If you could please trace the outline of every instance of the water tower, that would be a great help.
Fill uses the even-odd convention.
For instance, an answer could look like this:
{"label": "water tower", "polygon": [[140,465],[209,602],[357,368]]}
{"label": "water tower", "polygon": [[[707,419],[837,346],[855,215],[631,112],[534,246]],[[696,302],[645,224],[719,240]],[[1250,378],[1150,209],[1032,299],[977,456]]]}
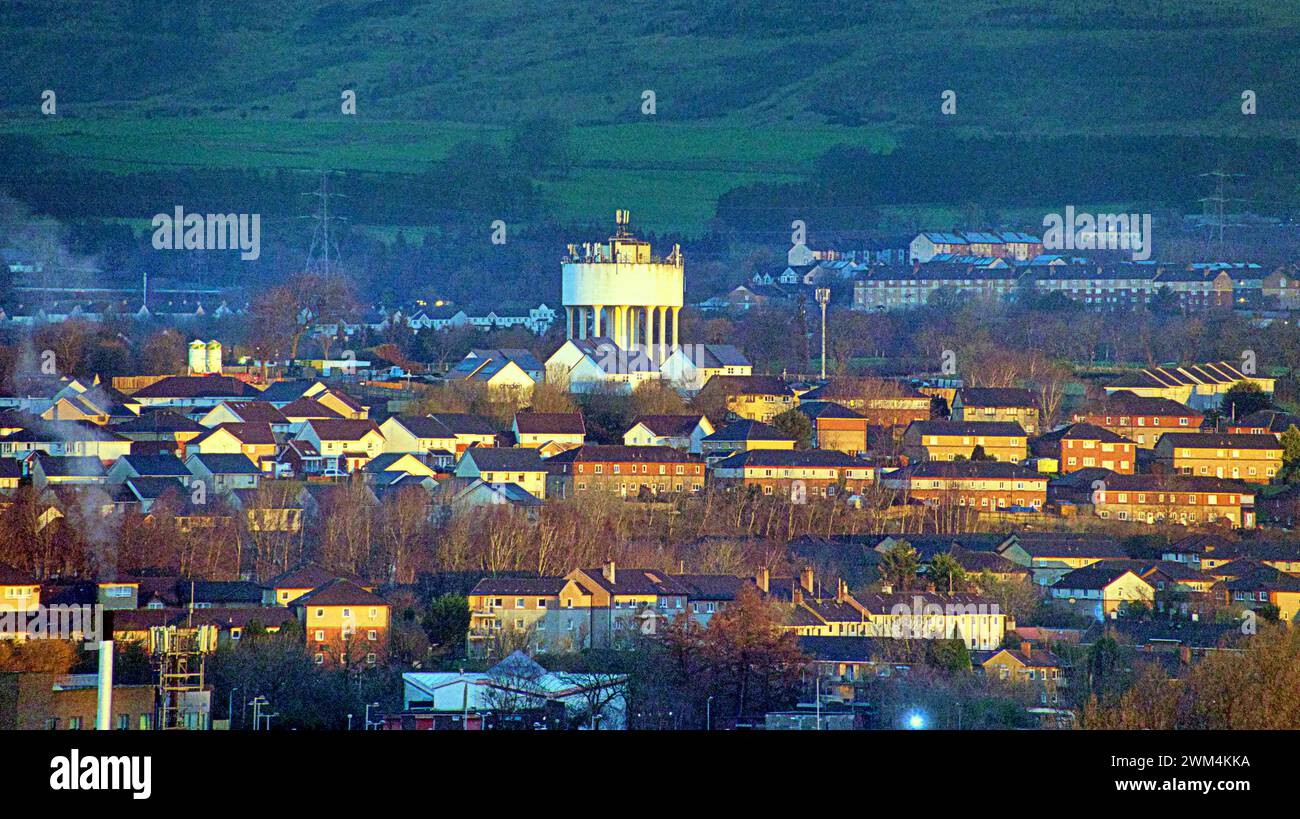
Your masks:
{"label": "water tower", "polygon": [[222,346],[220,342],[215,340],[210,340],[206,346],[206,372],[210,374],[221,374],[222,370]]}
{"label": "water tower", "polygon": [[562,263],[562,300],[566,314],[567,338],[605,337],[625,350],[640,344],[658,361],[667,356],[665,350],[677,347],[679,314],[684,300],[684,271],[679,245],[665,259],[652,255],[649,243],[635,238],[629,231],[630,213],[626,210],[617,210],[615,234],[604,242],[568,246],[568,253]]}
{"label": "water tower", "polygon": [[190,343],[188,349],[188,366],[190,374],[197,375],[207,373],[207,353],[205,343],[201,340],[196,339]]}

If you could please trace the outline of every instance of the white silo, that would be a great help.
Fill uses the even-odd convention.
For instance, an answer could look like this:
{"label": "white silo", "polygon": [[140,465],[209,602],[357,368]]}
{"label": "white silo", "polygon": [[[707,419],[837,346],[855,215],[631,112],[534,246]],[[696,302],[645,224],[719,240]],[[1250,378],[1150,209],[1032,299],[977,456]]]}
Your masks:
{"label": "white silo", "polygon": [[568,254],[562,263],[562,300],[566,313],[567,338],[607,337],[624,350],[642,344],[657,360],[666,357],[666,349],[677,347],[679,314],[684,300],[684,267],[679,245],[665,258],[653,257],[649,243],[635,238],[629,231],[630,212],[619,209],[616,213],[616,233],[605,242],[569,246]]}
{"label": "white silo", "polygon": [[189,344],[188,357],[188,366],[190,374],[205,374],[207,371],[207,355],[206,346],[203,341],[196,339]]}
{"label": "white silo", "polygon": [[215,340],[210,340],[206,346],[206,372],[212,374],[221,374],[223,369],[222,364],[222,346],[220,342]]}

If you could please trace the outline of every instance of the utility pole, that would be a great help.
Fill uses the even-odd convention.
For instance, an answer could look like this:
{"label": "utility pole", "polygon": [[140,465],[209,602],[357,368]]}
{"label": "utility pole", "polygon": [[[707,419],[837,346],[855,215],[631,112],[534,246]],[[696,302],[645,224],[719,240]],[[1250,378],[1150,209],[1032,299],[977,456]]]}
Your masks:
{"label": "utility pole", "polygon": [[821,362],[820,375],[823,382],[826,380],[826,322],[827,306],[830,299],[830,288],[817,288],[815,291],[815,298],[821,309]]}

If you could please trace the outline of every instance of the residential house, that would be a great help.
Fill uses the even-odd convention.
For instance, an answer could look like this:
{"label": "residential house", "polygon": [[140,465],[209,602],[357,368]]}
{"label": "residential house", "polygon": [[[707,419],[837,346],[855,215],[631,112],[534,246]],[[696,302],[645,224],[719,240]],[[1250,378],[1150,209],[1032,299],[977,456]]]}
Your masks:
{"label": "residential house", "polygon": [[1269,433],[1248,434],[1184,432],[1172,433],[1162,435],[1154,450],[1154,462],[1167,470],[1180,475],[1210,476],[1254,483],[1269,483],[1281,471],[1283,449],[1278,437]]}
{"label": "residential house", "polygon": [[349,473],[358,471],[373,458],[384,451],[385,438],[375,421],[356,419],[338,420],[310,420],[296,438],[312,443],[324,458],[339,458],[341,470]]}
{"label": "residential house", "polygon": [[932,414],[931,397],[902,382],[882,379],[841,377],[832,379],[800,395],[799,402],[831,402],[847,408],[863,417],[869,425],[884,428],[905,427],[914,421],[929,421]]}
{"label": "residential house", "polygon": [[1072,415],[1073,422],[1085,422],[1108,430],[1136,443],[1139,449],[1153,449],[1161,436],[1168,431],[1182,432],[1199,431],[1203,418],[1201,413],[1185,405],[1164,397],[1144,397],[1127,390],[1118,390],[1109,393],[1103,402]]}
{"label": "residential house", "polygon": [[1107,429],[1091,424],[1080,422],[1046,433],[1031,441],[1031,447],[1035,455],[1055,459],[1059,465],[1059,473],[1069,473],[1084,469],[1098,467],[1120,474],[1133,474],[1136,470],[1136,456],[1137,444]]}
{"label": "residential house", "polygon": [[1070,571],[1051,585],[1049,594],[1052,603],[1064,609],[1098,620],[1114,617],[1123,605],[1140,605],[1151,609],[1154,605],[1155,589],[1151,584],[1134,573],[1126,564],[1099,563]]}
{"label": "residential house", "polygon": [[305,595],[337,579],[347,580],[364,589],[373,592],[374,588],[359,577],[350,573],[332,572],[315,563],[309,562],[271,578],[264,584],[263,605],[286,606]]}
{"label": "residential house", "polygon": [[1128,560],[1128,555],[1117,540],[1109,536],[1092,534],[1040,532],[1020,532],[1006,539],[996,550],[1000,555],[1031,570],[1034,582],[1041,586],[1049,586],[1074,569],[1088,567],[1103,561]]}
{"label": "residential house", "polygon": [[289,604],[304,627],[307,647],[317,665],[327,664],[336,666],[373,665],[384,662],[387,655],[391,607],[385,599],[344,578],[336,578],[310,592],[291,600]]}
{"label": "residential house", "polygon": [[1093,493],[1093,507],[1096,515],[1104,519],[1157,523],[1198,524],[1224,520],[1235,528],[1255,528],[1255,492],[1247,484],[1207,476],[1142,474],[1138,475],[1117,475],[1104,481]]}
{"label": "residential house", "polygon": [[639,346],[628,349],[622,348],[608,337],[569,338],[546,361],[546,381],[570,392],[585,393],[604,385],[609,385],[628,393],[647,381],[661,378],[658,363]]}
{"label": "residential house", "polygon": [[556,498],[579,497],[588,492],[603,492],[625,497],[651,497],[686,492],[697,493],[703,490],[705,482],[705,463],[677,449],[661,446],[592,445],[588,444],[556,454],[544,462],[549,471],[547,496]]}
{"label": "residential house", "polygon": [[1227,432],[1231,434],[1272,434],[1279,437],[1290,427],[1295,426],[1300,430],[1300,416],[1276,410],[1260,410],[1235,421],[1228,421]]}
{"label": "residential house", "polygon": [[264,422],[236,422],[232,423],[222,423],[203,435],[188,443],[186,447],[187,453],[213,454],[240,454],[247,457],[266,471],[272,471],[278,448],[277,438],[270,425]]}
{"label": "residential house", "polygon": [[539,499],[546,499],[548,468],[536,449],[524,448],[481,448],[475,447],[465,451],[457,463],[454,474],[458,478],[480,479],[487,484],[516,484],[533,496]]}
{"label": "residential house", "polygon": [[922,461],[894,471],[882,473],[878,481],[883,487],[893,489],[910,501],[990,512],[1013,510],[1041,512],[1046,501],[1047,476],[1013,463],[984,461],[953,462],[947,461]]}
{"label": "residential house", "polygon": [[624,446],[668,446],[695,454],[702,454],[702,440],[716,431],[706,415],[647,415],[636,418],[631,426],[624,434]]}
{"label": "residential house", "polygon": [[865,453],[868,448],[868,419],[852,410],[830,401],[810,401],[803,399],[797,410],[808,418],[813,428],[812,444],[817,449],[838,451],[854,456]]}
{"label": "residential house", "polygon": [[152,454],[131,454],[120,457],[107,471],[107,481],[111,484],[120,484],[131,478],[163,478],[180,479],[183,484],[191,477],[183,462],[171,452]]}
{"label": "residential house", "polygon": [[1061,704],[1062,689],[1068,686],[1065,662],[1058,656],[1045,648],[1035,648],[1029,641],[1022,641],[1017,649],[1002,648],[978,659],[979,669],[988,677],[1003,680],[1012,680],[1026,683],[1038,689],[1040,705],[1054,707]]}
{"label": "residential house", "polygon": [[41,587],[39,582],[33,577],[12,567],[0,564],[0,612],[36,610],[41,604]]}
{"label": "residential house", "polygon": [[513,578],[501,577],[485,577],[477,583],[468,596],[471,619],[468,635],[471,657],[490,656],[499,652],[497,644],[511,635],[516,639],[526,636],[530,649],[538,651],[568,652],[589,648],[592,629],[592,592],[570,577]]}
{"label": "residential house", "polygon": [[194,453],[187,458],[185,465],[195,479],[204,483],[206,493],[210,496],[219,496],[231,490],[257,488],[262,472],[261,468],[245,455],[239,454],[210,454]]}
{"label": "residential house", "polygon": [[458,457],[471,447],[493,447],[496,439],[496,431],[491,422],[476,415],[456,413],[435,413],[426,417],[414,416],[392,416],[379,425],[385,441],[384,451],[402,453],[408,452],[423,455],[431,452],[448,453]]}
{"label": "residential house", "polygon": [[235,377],[222,375],[211,375],[181,376],[167,376],[132,393],[130,399],[141,406],[143,412],[145,408],[163,407],[211,409],[224,401],[235,400],[255,400],[259,393],[257,388]]}
{"label": "residential house", "polygon": [[474,349],[446,375],[448,380],[460,380],[483,384],[492,392],[499,394],[508,393],[523,397],[530,395],[533,387],[544,379],[545,368],[530,351],[519,349]]}
{"label": "residential house", "polygon": [[1028,439],[1025,431],[1017,422],[978,422],[933,420],[911,422],[902,436],[904,451],[913,460],[946,461],[971,460],[979,447],[986,459],[1009,463],[1021,463],[1028,456]]}
{"label": "residential house", "polygon": [[876,466],[835,450],[793,450],[751,449],[735,453],[712,464],[712,480],[722,488],[751,487],[765,495],[778,495],[800,504],[810,498],[828,498],[845,497],[861,492],[875,482]]}
{"label": "residential house", "polygon": [[208,428],[183,414],[167,410],[145,411],[140,417],[114,424],[111,428],[114,433],[132,442],[132,451],[139,449],[138,444],[151,451],[169,452],[185,457],[187,444],[197,438],[208,433]]}
{"label": "residential house", "polygon": [[266,424],[274,431],[282,434],[290,432],[291,423],[281,410],[271,403],[263,401],[224,401],[202,416],[200,422],[204,427],[213,428],[230,423],[247,423]]}
{"label": "residential house", "polygon": [[1024,431],[1032,435],[1039,431],[1042,410],[1038,398],[1030,390],[1015,388],[985,388],[963,387],[957,390],[951,406],[951,417],[953,421],[976,422],[999,422],[1019,424]]}
{"label": "residential house", "polygon": [[566,450],[582,446],[585,442],[586,428],[581,412],[558,413],[520,412],[515,415],[512,428],[517,447],[536,448],[543,457],[549,457]]}
{"label": "residential house", "polygon": [[703,405],[717,403],[724,407],[726,414],[730,417],[768,423],[777,415],[796,407],[798,403],[793,391],[779,376],[729,376],[723,375],[712,378],[701,390],[699,398]]}
{"label": "residential house", "polygon": [[685,344],[673,349],[659,369],[664,378],[680,389],[691,391],[700,391],[714,376],[751,376],[753,369],[752,364],[738,348],[732,345],[712,344]]}
{"label": "residential house", "polygon": [[796,443],[795,439],[771,426],[755,420],[741,419],[727,424],[701,440],[701,451],[709,459],[725,457],[734,453],[760,449],[777,450],[793,450]]}

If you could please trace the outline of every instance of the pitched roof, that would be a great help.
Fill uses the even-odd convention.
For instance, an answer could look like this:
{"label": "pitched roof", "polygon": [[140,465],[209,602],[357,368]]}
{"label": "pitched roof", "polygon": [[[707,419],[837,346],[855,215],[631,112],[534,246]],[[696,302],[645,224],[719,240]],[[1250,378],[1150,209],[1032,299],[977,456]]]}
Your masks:
{"label": "pitched roof", "polygon": [[1180,448],[1258,450],[1282,450],[1282,446],[1278,438],[1270,433],[1211,433],[1170,431],[1160,437],[1157,448],[1169,447]]}
{"label": "pitched roof", "polygon": [[760,440],[775,441],[795,441],[792,437],[769,425],[750,419],[740,419],[724,426],[702,440],[712,442],[739,442]]}
{"label": "pitched roof", "polygon": [[1065,440],[1092,440],[1107,443],[1132,444],[1130,440],[1105,428],[1083,422],[1078,422],[1063,428],[1042,434],[1037,438],[1037,442],[1055,442]]}
{"label": "pitched roof", "polygon": [[222,432],[227,432],[243,444],[256,445],[273,445],[277,443],[274,433],[269,423],[261,422],[228,422],[217,425],[206,434],[196,439],[192,444],[199,444]]}
{"label": "pitched roof", "polygon": [[261,468],[245,455],[239,454],[195,453],[187,461],[187,466],[191,459],[200,462],[211,474],[261,474]]}
{"label": "pitched roof", "polygon": [[735,453],[715,463],[714,469],[735,469],[745,467],[805,468],[869,468],[873,465],[836,450],[788,450],[754,449]]}
{"label": "pitched roof", "polygon": [[37,453],[42,472],[48,477],[99,477],[105,474],[103,463],[100,459],[94,456],[52,456],[42,451]]}
{"label": "pitched roof", "polygon": [[[1029,480],[1041,480],[1046,482],[1048,476],[1017,464],[1006,462],[982,461],[923,461],[908,466],[898,471],[912,478],[923,478]],[[887,480],[892,475],[886,475]]]}
{"label": "pitched roof", "polygon": [[171,452],[163,452],[147,454],[129,454],[120,456],[118,463],[125,462],[141,477],[189,477],[190,473],[179,458]]}
{"label": "pitched roof", "polygon": [[820,418],[841,419],[865,419],[863,415],[839,404],[829,401],[814,401],[802,400],[797,410],[813,421]]}
{"label": "pitched roof", "polygon": [[1249,414],[1238,420],[1229,423],[1229,427],[1240,428],[1261,428],[1273,433],[1285,432],[1291,425],[1300,428],[1300,415],[1295,415],[1276,410],[1260,410]]}
{"label": "pitched roof", "polygon": [[585,430],[584,418],[580,412],[561,413],[520,412],[515,415],[515,424],[519,434],[585,435]]}
{"label": "pitched roof", "polygon": [[332,606],[346,605],[367,606],[389,606],[388,602],[381,597],[368,591],[349,580],[341,578],[336,578],[292,602],[291,606],[298,607],[311,605]]}
{"label": "pitched roof", "polygon": [[1055,557],[1082,557],[1104,559],[1126,559],[1128,555],[1118,541],[1110,536],[1091,534],[1049,532],[1022,532],[1014,534],[1014,543],[1032,557],[1050,558]]}
{"label": "pitched roof", "polygon": [[481,472],[545,472],[547,468],[538,451],[533,448],[519,448],[475,447],[465,451],[462,459],[471,459]]}
{"label": "pitched roof", "polygon": [[1110,561],[1102,561],[1093,565],[1073,570],[1062,576],[1052,587],[1063,589],[1103,589],[1111,584],[1127,573],[1133,573],[1129,566],[1119,563],[1114,564]]}
{"label": "pitched roof", "polygon": [[30,575],[11,566],[0,564],[0,585],[37,585],[37,580]]}
{"label": "pitched roof", "polygon": [[772,395],[782,396],[793,395],[793,392],[783,379],[777,376],[756,375],[740,376],[716,375],[706,383],[704,390],[721,392],[728,395],[745,394]]}
{"label": "pitched roof", "polygon": [[222,402],[244,422],[255,422],[271,424],[285,424],[287,420],[283,413],[272,404],[261,400],[255,401],[234,400]]}
{"label": "pitched roof", "polygon": [[468,594],[473,595],[497,595],[556,596],[569,581],[564,577],[515,578],[507,577],[483,577]]}
{"label": "pitched roof", "polygon": [[1030,409],[1039,409],[1039,400],[1029,389],[1002,387],[990,388],[964,387],[957,390],[957,395],[963,407],[1010,407]]}
{"label": "pitched roof", "polygon": [[328,570],[314,562],[308,562],[273,577],[266,581],[264,585],[270,588],[283,588],[294,589],[309,588],[314,589],[324,585],[337,578],[347,579],[361,586],[361,578],[349,572],[335,572]]}
{"label": "pitched roof", "polygon": [[359,441],[371,432],[378,433],[382,436],[378,426],[373,420],[363,419],[310,419],[306,423],[322,441]]}
{"label": "pitched roof", "polygon": [[282,406],[279,411],[285,419],[301,418],[308,419],[341,419],[343,416],[334,410],[311,398],[302,397]]}
{"label": "pitched roof", "polygon": [[666,446],[635,446],[586,444],[557,454],[546,460],[546,464],[553,465],[568,463],[599,463],[620,462],[679,463],[694,462],[698,460],[677,449]]}
{"label": "pitched roof", "polygon": [[442,426],[445,434],[424,436],[419,437],[454,437],[458,435],[494,435],[497,430],[491,422],[480,416],[467,413],[430,413],[427,417]]}
{"label": "pitched roof", "polygon": [[629,427],[629,430],[638,424],[642,424],[652,433],[657,436],[671,437],[688,436],[695,430],[704,416],[696,414],[697,415],[650,415],[638,416]]}
{"label": "pitched roof", "polygon": [[256,398],[260,392],[250,385],[234,377],[219,375],[206,375],[204,376],[168,376],[133,393],[131,398],[176,399],[199,398]]}
{"label": "pitched roof", "polygon": [[133,433],[164,433],[189,432],[206,433],[208,428],[185,415],[168,410],[160,410],[144,411],[139,417],[115,424],[111,428],[116,432],[124,434]]}
{"label": "pitched roof", "polygon": [[1201,413],[1181,403],[1163,397],[1144,397],[1126,390],[1118,390],[1109,394],[1102,404],[1102,412],[1118,415],[1174,417],[1201,417]]}
{"label": "pitched roof", "polygon": [[908,433],[913,431],[924,436],[972,436],[1025,438],[1027,434],[1020,424],[1015,422],[929,420],[927,421],[912,421],[907,428]]}

